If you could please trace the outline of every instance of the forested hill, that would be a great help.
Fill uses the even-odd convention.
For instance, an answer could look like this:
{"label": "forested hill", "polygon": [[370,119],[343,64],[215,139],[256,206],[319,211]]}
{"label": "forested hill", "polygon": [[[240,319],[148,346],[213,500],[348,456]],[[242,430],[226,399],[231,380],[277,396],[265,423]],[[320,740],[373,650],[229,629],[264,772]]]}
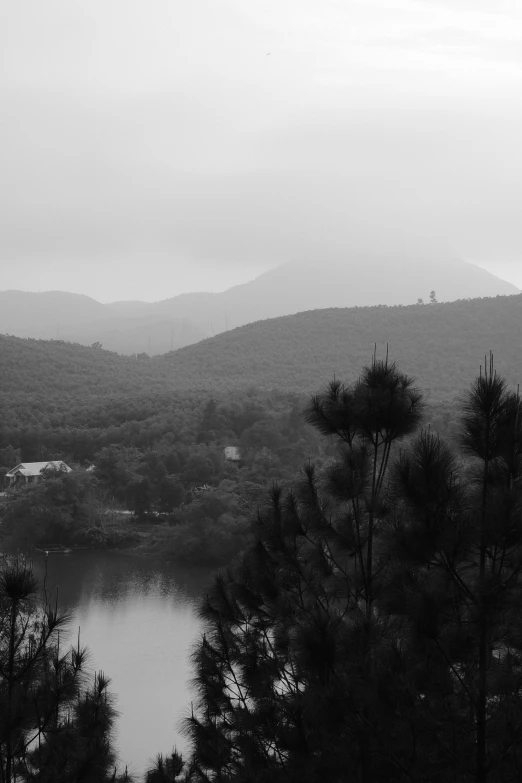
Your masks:
{"label": "forested hill", "polygon": [[174,390],[208,389],[216,392],[239,387],[278,388],[300,393],[315,390],[335,375],[344,380],[351,380],[370,359],[376,342],[378,355],[382,356],[388,343],[391,358],[405,371],[415,376],[420,386],[429,390],[432,400],[447,398],[468,385],[477,372],[485,353],[493,350],[497,368],[511,384],[522,380],[522,295],[439,304],[318,310],[249,324],[180,350],[151,359],[145,355],[137,359],[61,341],[47,341],[0,336],[0,395],[3,405],[32,400],[42,404],[73,400],[78,403],[109,397],[157,394]]}
{"label": "forested hill", "polygon": [[305,391],[315,390],[334,376],[350,381],[370,359],[376,342],[378,355],[383,356],[388,343],[390,356],[402,370],[416,376],[420,387],[429,389],[432,400],[447,398],[466,386],[477,373],[486,353],[493,350],[497,368],[511,384],[522,380],[522,295],[457,301],[453,303],[388,307],[351,308],[318,310],[254,323],[155,359],[154,364],[169,367],[176,382],[194,386],[210,385],[217,389],[249,384]]}
{"label": "forested hill", "polygon": [[165,389],[168,377],[172,376],[172,368],[152,367],[150,358],[144,355],[139,358],[124,356],[105,350],[57,340],[42,340],[0,335],[0,394],[13,396],[14,400],[27,395],[35,399],[46,398],[57,400],[72,398],[79,400],[92,397],[115,396]]}

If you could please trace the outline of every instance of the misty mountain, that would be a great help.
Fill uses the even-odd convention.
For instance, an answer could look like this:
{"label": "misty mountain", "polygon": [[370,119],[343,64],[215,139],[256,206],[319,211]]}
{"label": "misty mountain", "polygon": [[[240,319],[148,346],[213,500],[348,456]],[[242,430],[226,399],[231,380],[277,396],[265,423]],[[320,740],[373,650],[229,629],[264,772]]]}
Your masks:
{"label": "misty mountain", "polygon": [[58,339],[89,346],[99,341],[105,349],[124,354],[140,353],[145,352],[151,354],[166,352],[199,341],[211,333],[197,327],[189,319],[155,310],[149,302],[122,302],[102,304],[87,296],[57,291],[38,293],[18,291],[0,291],[0,333],[40,339]]}
{"label": "misty mountain", "polygon": [[150,308],[150,303],[138,300],[130,300],[128,301],[119,301],[108,303],[105,306],[108,310],[117,315],[131,317],[142,314]]}
{"label": "misty mountain", "polygon": [[449,255],[442,256],[427,252],[420,254],[411,252],[388,254],[360,251],[353,254],[349,262],[342,258],[319,264],[315,261],[293,261],[266,272],[250,282],[233,287],[221,293],[199,294],[184,294],[152,305],[157,311],[191,319],[199,327],[216,333],[259,320],[323,308],[383,305],[406,305],[416,303],[419,298],[429,302],[430,291],[435,290],[439,302],[449,302],[461,299],[516,294],[519,290],[515,286],[476,266]]}
{"label": "misty mountain", "polygon": [[408,250],[379,253],[354,249],[349,259],[339,256],[319,265],[316,259],[289,262],[268,271],[251,281],[219,293],[188,293],[154,303],[127,301],[102,304],[86,296],[62,292],[30,293],[15,291],[0,292],[0,332],[17,336],[45,339],[63,339],[88,346],[99,341],[106,349],[125,354],[142,353],[156,355],[196,343],[206,338],[252,322],[318,309],[338,307],[415,304],[419,298],[429,302],[430,291],[435,290],[439,302],[449,302],[461,299],[517,294],[516,287],[480,268],[440,250]]}
{"label": "misty mountain", "polygon": [[106,306],[87,296],[58,291],[51,291],[39,293],[11,290],[9,291],[0,291],[0,332],[15,334],[21,336],[28,336],[51,339],[60,337],[63,329],[73,324],[96,321],[107,317]]}
{"label": "misty mountain", "polygon": [[433,402],[452,398],[474,378],[489,351],[493,351],[497,369],[512,385],[522,380],[522,355],[520,344],[522,317],[522,296],[516,296],[466,300],[443,304],[315,310],[250,324],[165,355],[137,359],[66,342],[25,339],[0,335],[0,354],[2,373],[0,396],[5,427],[20,405],[31,419],[37,410],[47,416],[51,410],[60,410],[61,399],[78,406],[116,396],[155,395],[175,390],[192,395],[195,389],[211,394],[252,387],[306,393],[320,389],[334,376],[350,382],[370,360],[376,343],[378,357],[384,356],[388,345],[391,360],[396,361],[401,370],[414,376]]}

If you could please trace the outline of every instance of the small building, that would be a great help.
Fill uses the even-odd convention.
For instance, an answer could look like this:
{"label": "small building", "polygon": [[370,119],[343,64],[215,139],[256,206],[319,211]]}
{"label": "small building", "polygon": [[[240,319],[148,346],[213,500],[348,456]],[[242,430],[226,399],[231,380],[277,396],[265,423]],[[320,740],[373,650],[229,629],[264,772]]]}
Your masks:
{"label": "small building", "polygon": [[239,447],[235,446],[228,446],[224,448],[224,455],[225,459],[230,461],[237,462],[241,459],[240,451]]}
{"label": "small building", "polygon": [[21,463],[5,474],[5,480],[9,487],[21,482],[26,483],[30,483],[38,481],[44,471],[48,470],[52,470],[69,473],[73,470],[64,462],[59,460],[57,461],[31,462]]}

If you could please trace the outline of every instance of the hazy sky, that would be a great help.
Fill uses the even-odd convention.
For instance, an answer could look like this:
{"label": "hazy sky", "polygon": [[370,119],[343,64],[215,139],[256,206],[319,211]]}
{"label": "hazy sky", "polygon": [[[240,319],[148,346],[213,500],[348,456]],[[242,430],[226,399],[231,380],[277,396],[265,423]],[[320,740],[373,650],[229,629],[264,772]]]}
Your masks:
{"label": "hazy sky", "polygon": [[192,290],[220,290],[251,278],[267,267],[312,253],[320,259],[349,246],[354,237],[381,244],[389,233],[448,239],[463,258],[481,265],[522,287],[522,6],[518,0],[55,0],[0,0],[0,288],[57,289],[86,293],[102,301],[136,298],[155,300]]}

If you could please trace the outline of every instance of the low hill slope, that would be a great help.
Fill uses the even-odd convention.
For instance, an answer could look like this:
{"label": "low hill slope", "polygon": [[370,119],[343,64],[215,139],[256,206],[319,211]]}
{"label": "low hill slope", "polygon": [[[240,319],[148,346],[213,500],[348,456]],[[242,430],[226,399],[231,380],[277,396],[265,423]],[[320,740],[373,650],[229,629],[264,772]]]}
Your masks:
{"label": "low hill slope", "polygon": [[145,391],[165,388],[167,377],[172,375],[172,370],[158,366],[152,369],[150,358],[136,359],[104,350],[56,340],[40,340],[0,335],[0,398],[15,405],[22,399],[34,400],[36,404],[60,403],[64,401],[71,400],[79,404],[88,399],[134,394]]}
{"label": "low hill slope", "polygon": [[494,352],[497,369],[513,384],[522,380],[522,295],[419,306],[353,308],[317,310],[251,324],[153,360],[154,365],[169,366],[173,383],[196,387],[229,388],[236,385],[254,385],[308,391],[318,388],[335,375],[344,380],[351,380],[370,359],[376,342],[379,357],[383,355],[388,344],[391,357],[402,370],[415,376],[420,386],[428,390],[433,399],[442,399],[467,386],[490,350]]}
{"label": "low hill slope", "polygon": [[0,335],[0,401],[3,411],[19,403],[43,411],[63,405],[82,405],[94,400],[197,390],[219,392],[252,386],[260,388],[309,393],[320,388],[334,376],[347,381],[357,376],[363,365],[369,362],[376,342],[378,355],[383,357],[388,343],[390,356],[402,370],[415,376],[420,387],[428,390],[433,401],[449,398],[467,386],[476,375],[486,353],[494,351],[496,368],[512,385],[522,380],[522,295],[419,306],[352,308],[319,310],[253,323],[168,354],[137,359],[66,342],[24,339]]}

